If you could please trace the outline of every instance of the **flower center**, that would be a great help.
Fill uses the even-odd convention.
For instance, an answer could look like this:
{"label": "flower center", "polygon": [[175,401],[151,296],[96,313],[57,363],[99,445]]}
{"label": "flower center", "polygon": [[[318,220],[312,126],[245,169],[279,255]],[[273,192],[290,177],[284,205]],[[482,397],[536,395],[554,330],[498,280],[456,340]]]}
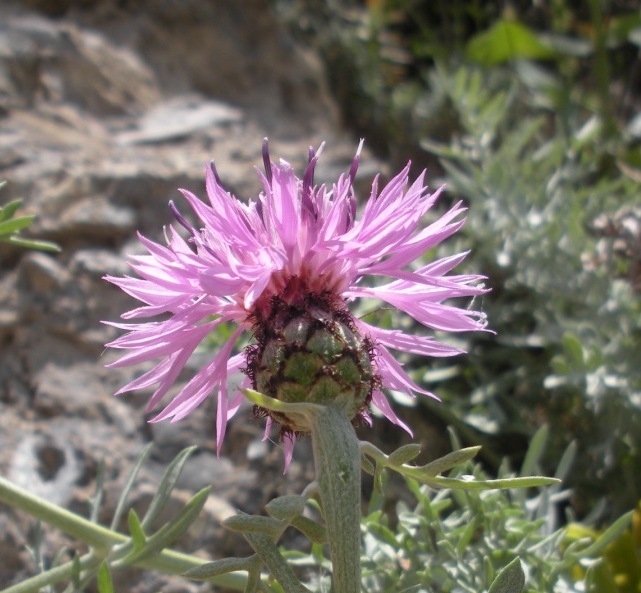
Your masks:
{"label": "flower center", "polygon": [[[259,300],[250,319],[253,323],[256,344],[248,347],[246,372],[250,378],[254,389],[271,397],[290,403],[308,402],[323,405],[333,405],[341,407],[352,422],[363,420],[377,380],[372,364],[372,344],[368,338],[360,336],[349,311],[340,297],[330,291],[310,292],[305,281],[296,275],[287,280],[280,294]],[[306,428],[284,414],[272,412],[258,407],[254,411],[261,416],[268,415],[281,425],[284,433],[307,433]]]}

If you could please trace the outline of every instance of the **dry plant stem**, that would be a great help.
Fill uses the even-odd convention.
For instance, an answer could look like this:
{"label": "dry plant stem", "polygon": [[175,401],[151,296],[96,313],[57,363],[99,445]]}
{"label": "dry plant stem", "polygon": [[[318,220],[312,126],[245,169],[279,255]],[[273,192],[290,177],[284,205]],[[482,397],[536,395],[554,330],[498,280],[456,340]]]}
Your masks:
{"label": "dry plant stem", "polygon": [[338,407],[326,406],[321,413],[313,415],[312,441],[316,468],[316,476],[320,489],[321,502],[327,530],[332,563],[333,593],[360,593],[361,571],[360,566],[361,476],[359,443],[353,427],[343,411]]}

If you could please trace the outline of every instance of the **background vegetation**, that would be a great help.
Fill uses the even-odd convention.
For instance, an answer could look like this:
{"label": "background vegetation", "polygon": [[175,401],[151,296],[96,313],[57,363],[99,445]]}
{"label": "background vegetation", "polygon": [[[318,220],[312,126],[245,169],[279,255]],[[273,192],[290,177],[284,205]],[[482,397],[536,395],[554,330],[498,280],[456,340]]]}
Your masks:
{"label": "background vegetation", "polygon": [[451,249],[473,249],[467,266],[486,275],[492,291],[481,303],[497,336],[471,336],[465,344],[472,356],[442,364],[406,359],[418,379],[429,382],[445,401],[444,407],[421,401],[427,413],[454,424],[466,443],[483,443],[486,468],[492,473],[506,454],[518,466],[536,429],[549,424],[551,440],[542,470],[552,474],[562,452],[573,441],[578,452],[567,482],[573,493],[569,505],[574,516],[605,524],[634,506],[641,497],[641,303],[641,219],[640,192],[641,168],[639,103],[641,27],[640,11],[637,2],[551,0],[547,2],[503,2],[407,0],[376,0],[353,2],[290,0],[280,4],[298,35],[321,50],[334,92],[340,97],[345,124],[396,166],[411,158],[417,170],[429,167],[433,184],[447,182],[449,199],[464,199],[470,205],[465,234]]}

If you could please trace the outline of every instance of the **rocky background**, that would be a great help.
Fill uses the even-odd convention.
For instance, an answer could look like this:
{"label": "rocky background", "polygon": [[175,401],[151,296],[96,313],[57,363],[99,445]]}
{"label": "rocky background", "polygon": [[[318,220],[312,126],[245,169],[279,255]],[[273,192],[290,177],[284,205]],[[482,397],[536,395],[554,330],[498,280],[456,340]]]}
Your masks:
{"label": "rocky background", "polygon": [[[176,547],[216,557],[246,552],[240,539],[221,530],[217,523],[236,509],[259,514],[267,501],[279,494],[298,492],[314,475],[307,443],[299,443],[289,475],[282,476],[282,457],[277,443],[261,443],[262,423],[241,412],[232,422],[221,457],[215,457],[214,408],[208,404],[179,424],[147,424],[144,414],[145,394],[114,398],[113,393],[141,369],[116,371],[103,368],[114,357],[102,346],[115,335],[101,320],[115,320],[134,303],[101,277],[128,273],[124,255],[139,250],[136,229],[157,240],[170,220],[167,201],[179,198],[179,186],[204,195],[204,164],[213,157],[228,188],[239,196],[254,196],[259,186],[253,167],[261,164],[261,140],[269,135],[272,155],[303,166],[308,146],[328,141],[318,176],[329,181],[348,168],[357,142],[342,128],[336,104],[326,89],[323,67],[314,54],[295,44],[269,0],[202,0],[4,1],[0,8],[0,178],[8,181],[0,197],[3,203],[20,196],[24,201],[22,212],[38,215],[29,235],[59,243],[61,254],[26,251],[0,244],[0,473],[32,492],[75,511],[87,513],[99,465],[103,463],[106,488],[102,519],[108,523],[132,463],[146,442],[155,443],[131,500],[138,509],[148,502],[164,468],[182,448],[195,443],[200,448],[187,465],[175,496],[177,505],[204,485],[215,485],[199,524]],[[0,588],[19,581],[36,571],[26,546],[34,543],[34,521],[0,506]],[[208,587],[133,570],[116,577],[116,591],[208,591]],[[43,550],[48,556],[71,544],[61,534],[45,528]],[[373,171],[382,165],[366,154],[359,178],[366,192]],[[377,423],[379,436],[388,429]]]}

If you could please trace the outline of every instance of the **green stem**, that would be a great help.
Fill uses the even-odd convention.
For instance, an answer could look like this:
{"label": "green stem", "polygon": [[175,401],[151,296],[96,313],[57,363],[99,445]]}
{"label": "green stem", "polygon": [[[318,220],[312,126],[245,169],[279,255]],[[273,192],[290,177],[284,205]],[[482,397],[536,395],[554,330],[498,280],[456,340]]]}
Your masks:
{"label": "green stem", "polygon": [[[68,579],[72,576],[75,562],[71,561],[64,564],[48,570],[33,577],[2,590],[2,593],[37,593],[43,588],[59,582]],[[92,551],[79,558],[79,566],[80,570],[97,569],[101,561]]]}
{"label": "green stem", "polygon": [[[32,494],[0,476],[0,502],[22,511],[39,520],[89,545],[95,551],[82,557],[81,562],[86,562],[88,567],[98,560],[107,556],[115,546],[129,542],[130,538],[79,516]],[[138,567],[155,570],[166,574],[179,575],[190,569],[208,563],[206,559],[166,549],[152,557],[131,564]],[[4,591],[1,593],[26,593],[38,590],[46,585],[56,583],[70,576],[72,563],[67,563],[35,576]],[[231,589],[243,591],[246,581],[245,574],[227,574],[212,579],[212,583]]]}
{"label": "green stem", "polygon": [[23,511],[40,520],[59,529],[67,534],[84,542],[98,550],[108,550],[115,545],[128,541],[127,537],[81,517],[32,494],[0,476],[0,502]]}
{"label": "green stem", "polygon": [[333,593],[360,593],[361,572],[360,567],[361,539],[360,530],[361,508],[360,510],[361,489],[360,448],[354,429],[343,411],[339,408],[327,406],[319,413],[311,416],[313,449],[316,468],[316,478],[319,485],[322,508],[326,524],[332,563]]}

